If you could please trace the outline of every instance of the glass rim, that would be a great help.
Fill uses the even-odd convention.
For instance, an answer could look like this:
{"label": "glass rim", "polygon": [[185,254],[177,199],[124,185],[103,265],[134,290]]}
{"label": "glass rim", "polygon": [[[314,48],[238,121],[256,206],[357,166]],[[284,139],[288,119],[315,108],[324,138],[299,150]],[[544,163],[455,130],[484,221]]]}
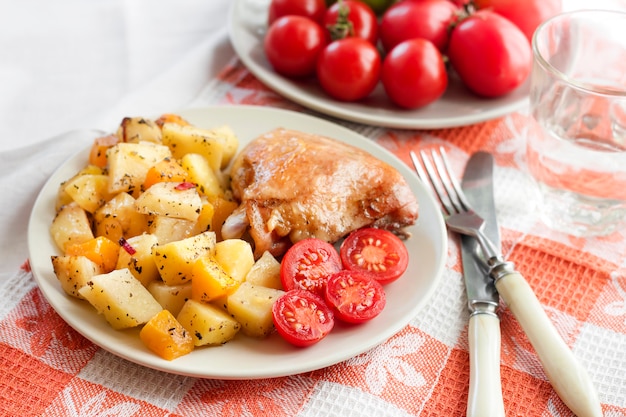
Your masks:
{"label": "glass rim", "polygon": [[541,32],[558,20],[562,20],[572,16],[582,16],[586,18],[603,15],[614,18],[619,17],[626,22],[626,11],[598,9],[583,9],[562,12],[542,22],[536,29],[532,37],[531,44],[533,55],[533,60],[543,67],[548,72],[557,78],[580,90],[591,93],[609,96],[626,97],[626,83],[621,89],[603,86],[594,85],[571,77],[564,73],[548,61],[541,52],[538,45],[538,38]]}

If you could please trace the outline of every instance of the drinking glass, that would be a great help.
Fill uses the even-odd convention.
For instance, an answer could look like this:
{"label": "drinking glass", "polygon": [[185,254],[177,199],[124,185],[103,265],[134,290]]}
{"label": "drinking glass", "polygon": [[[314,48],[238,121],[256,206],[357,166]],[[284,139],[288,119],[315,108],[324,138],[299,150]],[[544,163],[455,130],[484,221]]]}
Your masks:
{"label": "drinking glass", "polygon": [[529,171],[540,190],[541,201],[539,208],[543,220],[549,227],[578,236],[591,236],[606,235],[624,227],[626,223],[626,13],[600,10],[584,10],[560,14],[543,23],[536,31],[532,40],[533,68],[531,75],[530,106],[532,118],[527,135],[527,160]]}

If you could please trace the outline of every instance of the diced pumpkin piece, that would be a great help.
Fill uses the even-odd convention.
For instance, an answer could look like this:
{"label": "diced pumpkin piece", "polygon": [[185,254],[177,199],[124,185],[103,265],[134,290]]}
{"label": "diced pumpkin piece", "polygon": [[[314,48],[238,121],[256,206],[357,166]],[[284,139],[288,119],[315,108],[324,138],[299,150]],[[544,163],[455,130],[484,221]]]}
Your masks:
{"label": "diced pumpkin piece", "polygon": [[191,298],[192,294],[191,282],[187,282],[182,284],[172,285],[168,285],[160,280],[155,280],[148,285],[148,289],[150,292],[163,308],[171,312],[175,316],[179,313],[182,307],[187,300]]}
{"label": "diced pumpkin piece", "polygon": [[271,333],[274,329],[272,314],[272,307],[277,298],[284,294],[284,291],[270,288],[253,285],[247,282],[243,282],[234,293],[227,297],[227,310],[241,325],[241,331],[248,336],[255,337],[264,337]]}
{"label": "diced pumpkin piece", "polygon": [[206,231],[212,230],[212,224],[214,212],[214,207],[206,198],[202,198],[202,204],[200,212],[193,231],[196,234]]}
{"label": "diced pumpkin piece", "polygon": [[192,279],[192,269],[196,260],[200,257],[210,255],[214,252],[216,243],[215,233],[209,231],[181,240],[155,246],[152,249],[153,257],[162,280],[168,285],[175,285],[184,283]]}
{"label": "diced pumpkin piece", "polygon": [[156,236],[149,234],[143,234],[138,236],[133,237],[126,240],[126,244],[120,247],[116,269],[121,269],[125,268],[129,270],[131,274],[145,286],[149,286],[149,283],[159,278],[159,272],[153,256],[152,255],[152,248],[158,244]]}
{"label": "diced pumpkin piece", "polygon": [[61,285],[62,288],[67,294],[80,299],[85,299],[78,291],[84,286],[95,276],[103,273],[98,264],[84,256],[68,255],[62,256],[52,256],[51,260],[54,272]]}
{"label": "diced pumpkin piece", "polygon": [[140,235],[148,231],[148,221],[147,216],[136,211],[135,206],[135,198],[125,192],[121,192],[112,198],[94,213],[95,233],[98,236],[104,236],[116,242],[122,237],[128,238]]}
{"label": "diced pumpkin piece", "polygon": [[109,193],[127,192],[136,197],[143,190],[141,189],[146,177],[148,170],[157,163],[172,156],[169,147],[149,142],[129,143],[121,142],[111,148],[107,151],[107,155],[109,171]]}
{"label": "diced pumpkin piece", "polygon": [[169,113],[165,113],[155,120],[155,123],[160,127],[161,127],[166,123],[173,123],[181,125],[189,125],[190,123],[181,116],[176,114]]}
{"label": "diced pumpkin piece", "polygon": [[202,302],[209,302],[231,293],[236,289],[239,283],[226,273],[215,259],[211,256],[205,256],[196,260],[192,269],[192,299]]}
{"label": "diced pumpkin piece", "polygon": [[228,239],[217,243],[215,246],[215,259],[226,273],[238,282],[243,282],[247,274],[255,263],[252,249],[250,243],[244,240],[238,239]]}
{"label": "diced pumpkin piece", "polygon": [[91,228],[91,224],[87,215],[86,211],[75,203],[71,203],[62,207],[56,215],[50,227],[51,234],[57,246],[64,252],[69,244],[81,243],[94,238]]}
{"label": "diced pumpkin piece", "polygon": [[139,334],[141,340],[149,349],[161,357],[167,360],[172,360],[185,355],[193,351],[194,347],[194,342],[190,334],[176,319],[174,315],[167,310],[163,310],[153,317],[144,325]]}
{"label": "diced pumpkin piece", "polygon": [[222,187],[222,182],[216,172],[210,167],[209,163],[205,157],[196,153],[187,153],[181,159],[181,164],[182,166],[188,174],[189,180],[197,185],[200,194],[211,197],[224,197],[224,191]]}
{"label": "diced pumpkin piece", "polygon": [[167,158],[159,162],[158,162],[147,171],[146,178],[144,182],[143,189],[146,190],[156,183],[161,182],[182,182],[187,181],[187,172],[175,159]]}
{"label": "diced pumpkin piece", "polygon": [[226,198],[217,197],[209,200],[213,206],[214,210],[212,221],[212,228],[216,233],[218,241],[222,240],[221,230],[223,225],[225,221],[233,212],[239,205],[237,202],[225,199]]}
{"label": "diced pumpkin piece", "polygon": [[119,244],[103,236],[99,236],[84,242],[72,244],[66,247],[66,255],[81,255],[86,257],[97,264],[103,272],[109,272],[116,268],[120,248]]}
{"label": "diced pumpkin piece", "polygon": [[121,329],[134,327],[145,323],[162,310],[161,306],[144,286],[132,275],[128,269],[119,269],[106,274],[96,275],[85,285],[78,292],[99,312],[114,329]]}
{"label": "diced pumpkin piece", "polygon": [[282,285],[280,277],[280,262],[267,250],[254,264],[246,276],[245,281],[256,286],[260,286],[277,289],[282,289]]}
{"label": "diced pumpkin piece", "polygon": [[147,142],[160,143],[162,134],[160,128],[155,121],[141,117],[124,117],[115,135],[123,142],[132,142],[136,143],[144,141]]}
{"label": "diced pumpkin piece", "polygon": [[107,158],[106,154],[108,150],[119,142],[119,138],[115,135],[107,135],[95,139],[90,150],[89,159],[89,163],[95,166],[103,168],[107,166]]}
{"label": "diced pumpkin piece", "polygon": [[208,162],[210,167],[216,172],[220,172],[224,149],[224,141],[216,135],[214,131],[209,130],[190,125],[180,125],[176,123],[165,123],[162,127],[162,138],[163,144],[169,146],[174,157],[179,159],[183,158],[186,154],[193,153],[202,155]]}
{"label": "diced pumpkin piece", "polygon": [[241,326],[236,320],[231,317],[225,312],[217,307],[190,299],[185,304],[176,318],[182,326],[191,334],[195,346],[214,345],[220,345],[225,343],[234,338]]}
{"label": "diced pumpkin piece", "polygon": [[138,197],[135,203],[135,207],[138,212],[148,215],[155,215],[178,218],[194,221],[198,219],[202,206],[202,201],[195,186],[188,188],[185,183],[173,182],[156,183]]}

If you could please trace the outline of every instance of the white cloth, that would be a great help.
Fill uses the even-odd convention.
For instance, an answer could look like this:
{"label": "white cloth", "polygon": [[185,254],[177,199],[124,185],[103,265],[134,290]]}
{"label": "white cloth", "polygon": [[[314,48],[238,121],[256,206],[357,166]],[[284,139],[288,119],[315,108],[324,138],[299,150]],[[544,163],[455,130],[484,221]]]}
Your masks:
{"label": "white cloth", "polygon": [[17,2],[4,2],[0,19],[0,227],[0,283],[13,274],[28,257],[27,240],[28,215],[39,190],[49,176],[68,156],[87,145],[77,143],[79,135],[65,133],[84,128],[112,131],[124,116],[157,114],[185,107],[234,55],[228,38],[227,23],[231,0],[53,0],[26,0]]}
{"label": "white cloth", "polygon": [[[232,53],[226,31],[230,0],[56,0],[52,2],[41,0],[25,0],[18,2],[6,2],[0,15],[0,101],[0,150],[21,147],[78,127],[92,127],[99,122],[110,122],[103,115],[118,116],[114,111],[123,103],[130,104],[121,109],[137,112],[180,105],[189,101]],[[142,95],[141,103],[135,98]]]}

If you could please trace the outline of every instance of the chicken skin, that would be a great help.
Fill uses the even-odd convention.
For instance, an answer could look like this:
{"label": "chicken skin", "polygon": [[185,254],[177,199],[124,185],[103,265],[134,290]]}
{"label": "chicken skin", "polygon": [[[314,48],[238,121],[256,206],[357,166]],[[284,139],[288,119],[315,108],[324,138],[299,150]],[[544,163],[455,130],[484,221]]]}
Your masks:
{"label": "chicken skin", "polygon": [[221,230],[223,238],[239,238],[248,232],[254,243],[256,258],[266,250],[278,257],[293,243],[311,236],[332,243],[356,229],[367,226],[378,227],[401,233],[403,227],[414,224],[418,216],[418,204],[414,195],[404,179],[396,169],[360,149],[329,138],[292,130],[278,129],[260,136],[246,146],[234,160],[231,170],[233,196],[241,203],[225,222]]}

